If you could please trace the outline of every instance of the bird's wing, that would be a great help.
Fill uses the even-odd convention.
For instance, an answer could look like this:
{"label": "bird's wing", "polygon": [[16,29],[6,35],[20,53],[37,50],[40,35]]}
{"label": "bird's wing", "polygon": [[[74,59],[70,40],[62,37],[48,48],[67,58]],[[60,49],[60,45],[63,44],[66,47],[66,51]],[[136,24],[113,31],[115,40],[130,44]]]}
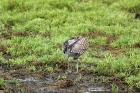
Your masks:
{"label": "bird's wing", "polygon": [[65,41],[62,46],[62,51],[65,53],[67,50],[67,48],[72,48],[72,47],[76,42],[76,40],[72,38],[70,39]]}
{"label": "bird's wing", "polygon": [[71,52],[76,53],[82,54],[86,52],[88,48],[89,44],[88,43],[88,39],[86,38],[82,38],[77,42],[76,42],[71,51]]}

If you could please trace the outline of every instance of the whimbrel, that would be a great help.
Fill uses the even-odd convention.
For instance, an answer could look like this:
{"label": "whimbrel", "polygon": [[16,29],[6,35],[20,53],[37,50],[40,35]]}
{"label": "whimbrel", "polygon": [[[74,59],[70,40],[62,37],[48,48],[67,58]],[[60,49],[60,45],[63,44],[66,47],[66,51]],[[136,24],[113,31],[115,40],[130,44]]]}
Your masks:
{"label": "whimbrel", "polygon": [[65,41],[62,46],[62,50],[66,56],[68,60],[68,71],[70,71],[69,68],[70,64],[69,63],[69,57],[73,57],[74,60],[77,60],[77,67],[76,65],[77,69],[76,73],[78,73],[78,58],[87,51],[88,47],[89,43],[88,45],[88,41],[87,37],[77,36],[72,38],[71,38]]}

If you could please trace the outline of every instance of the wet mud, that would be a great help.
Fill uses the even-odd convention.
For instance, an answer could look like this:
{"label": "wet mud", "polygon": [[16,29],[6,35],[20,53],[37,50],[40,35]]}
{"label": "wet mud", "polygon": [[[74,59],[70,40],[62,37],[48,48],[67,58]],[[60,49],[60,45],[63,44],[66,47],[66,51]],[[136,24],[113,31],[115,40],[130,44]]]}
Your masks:
{"label": "wet mud", "polygon": [[82,70],[77,74],[75,74],[74,70],[70,73],[66,73],[66,71],[65,64],[63,63],[59,66],[64,68],[59,68],[53,72],[41,71],[28,71],[22,66],[17,67],[13,67],[9,70],[2,68],[6,66],[6,64],[1,64],[4,66],[1,66],[0,77],[4,78],[5,80],[4,88],[1,88],[1,91],[4,90],[2,91],[6,90],[7,92],[8,93],[89,93],[102,92],[106,92],[106,93],[115,91],[118,92],[127,92],[129,91],[127,83],[122,79],[120,79],[114,76],[101,75],[97,73],[94,73],[90,71],[86,70]]}

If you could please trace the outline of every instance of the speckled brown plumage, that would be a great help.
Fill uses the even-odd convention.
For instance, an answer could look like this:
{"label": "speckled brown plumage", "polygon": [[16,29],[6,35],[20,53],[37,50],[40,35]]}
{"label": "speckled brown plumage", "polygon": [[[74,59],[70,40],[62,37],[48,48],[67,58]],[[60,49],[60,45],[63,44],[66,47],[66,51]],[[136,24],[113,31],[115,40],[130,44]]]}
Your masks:
{"label": "speckled brown plumage", "polygon": [[[68,57],[73,57],[74,61],[75,60],[77,59],[77,72],[78,74],[78,58],[87,51],[89,44],[88,43],[88,39],[85,37],[80,36],[76,36],[76,37],[71,38],[65,41],[62,46],[62,50],[68,59],[70,58]],[[69,59],[68,61],[68,71],[69,69]]]}

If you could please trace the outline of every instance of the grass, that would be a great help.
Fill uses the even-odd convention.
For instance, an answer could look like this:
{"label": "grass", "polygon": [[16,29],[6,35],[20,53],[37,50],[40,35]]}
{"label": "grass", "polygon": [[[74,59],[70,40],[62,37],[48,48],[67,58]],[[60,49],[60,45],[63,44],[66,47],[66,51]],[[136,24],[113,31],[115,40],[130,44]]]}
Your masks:
{"label": "grass", "polygon": [[[88,51],[80,60],[82,67],[86,67],[82,64],[93,64],[88,68],[93,71],[101,74],[114,75],[120,78],[123,78],[128,83],[130,88],[135,86],[140,88],[140,58],[139,60],[140,52],[140,47],[138,46],[133,47],[136,43],[139,44],[140,42],[140,30],[139,32],[140,24],[140,19],[134,19],[134,13],[140,12],[140,1],[138,0],[122,0],[86,0],[68,0],[64,1],[48,0],[35,0],[37,1],[29,0],[2,0],[0,3],[0,46],[5,47],[5,51],[1,49],[0,52],[0,59],[2,63],[10,63],[11,66],[20,65],[30,65],[28,70],[35,71],[36,67],[29,63],[36,61],[48,64],[46,69],[53,72],[53,68],[48,66],[50,63],[61,62],[65,62],[67,61],[64,55],[61,50],[61,46],[64,41],[69,38],[78,35],[85,35],[89,38],[89,42],[90,46]],[[117,50],[122,49],[126,52],[121,52],[116,55],[113,54],[114,50],[107,49],[104,47],[96,47],[96,45],[104,45],[106,44],[111,46]],[[116,37],[117,39],[112,41],[108,43],[107,37]],[[5,54],[12,56],[10,59],[6,59],[2,56]],[[104,33],[99,33],[99,29]],[[117,89],[114,85],[111,87]],[[87,34],[91,32],[93,34]],[[97,58],[93,56],[99,56]],[[96,35],[96,37],[93,36]]]}

